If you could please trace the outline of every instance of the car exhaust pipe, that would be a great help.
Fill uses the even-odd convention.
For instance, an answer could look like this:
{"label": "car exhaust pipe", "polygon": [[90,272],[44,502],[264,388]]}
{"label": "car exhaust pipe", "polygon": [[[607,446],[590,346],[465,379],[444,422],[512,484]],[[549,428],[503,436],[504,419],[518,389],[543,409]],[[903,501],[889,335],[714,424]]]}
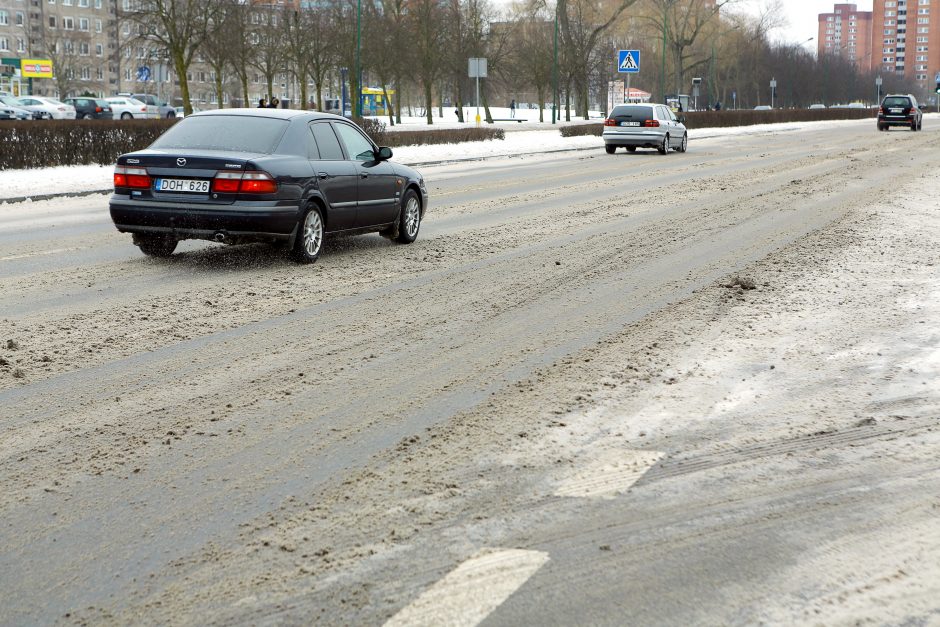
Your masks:
{"label": "car exhaust pipe", "polygon": [[219,243],[223,243],[226,241],[226,237],[227,237],[225,232],[220,231],[215,233],[213,237],[214,241],[218,242]]}

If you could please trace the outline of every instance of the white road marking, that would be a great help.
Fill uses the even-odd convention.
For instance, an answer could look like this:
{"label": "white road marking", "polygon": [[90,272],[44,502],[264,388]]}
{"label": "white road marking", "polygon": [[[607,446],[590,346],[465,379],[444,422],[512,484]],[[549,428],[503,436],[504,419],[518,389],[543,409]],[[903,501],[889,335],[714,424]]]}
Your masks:
{"label": "white road marking", "polygon": [[78,248],[63,248],[61,249],[55,249],[32,253],[0,257],[0,261],[6,261],[15,260],[39,256],[50,255],[79,250]]}
{"label": "white road marking", "polygon": [[556,490],[556,495],[571,497],[590,497],[610,499],[627,490],[634,484],[654,465],[665,456],[663,452],[625,449],[605,451],[603,455],[585,464],[580,464],[577,471],[571,476],[560,482]]}
{"label": "white road marking", "polygon": [[549,558],[546,552],[516,549],[483,549],[451,572],[385,623],[385,627],[424,626],[445,627],[475,627],[530,578]]}

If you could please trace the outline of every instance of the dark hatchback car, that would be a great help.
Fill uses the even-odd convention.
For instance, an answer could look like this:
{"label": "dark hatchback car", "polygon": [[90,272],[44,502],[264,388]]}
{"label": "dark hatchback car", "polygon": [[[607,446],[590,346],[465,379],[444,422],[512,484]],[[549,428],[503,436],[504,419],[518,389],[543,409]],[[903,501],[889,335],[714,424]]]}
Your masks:
{"label": "dark hatchback car", "polygon": [[119,156],[114,174],[114,193],[110,200],[110,214],[118,230],[133,234],[134,243],[148,256],[171,256],[179,240],[200,239],[227,243],[266,242],[286,244],[294,261],[311,263],[320,255],[324,235],[378,232],[404,244],[415,241],[428,201],[425,182],[416,170],[389,161],[392,155],[390,148],[376,146],[358,126],[336,115],[285,109],[222,109],[190,115],[171,127],[147,149]]}
{"label": "dark hatchback car", "polygon": [[878,111],[877,127],[879,131],[884,131],[893,126],[902,126],[907,127],[914,131],[922,130],[922,113],[915,98],[910,94],[904,95],[886,95]]}
{"label": "dark hatchback car", "polygon": [[73,106],[76,111],[76,119],[113,119],[113,112],[110,105],[106,100],[87,97],[64,98],[63,102]]}

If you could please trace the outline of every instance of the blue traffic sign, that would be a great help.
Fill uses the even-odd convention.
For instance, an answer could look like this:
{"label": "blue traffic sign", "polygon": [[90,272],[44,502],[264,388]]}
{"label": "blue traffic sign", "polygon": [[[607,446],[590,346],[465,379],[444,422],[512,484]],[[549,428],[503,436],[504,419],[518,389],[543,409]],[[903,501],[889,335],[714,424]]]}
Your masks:
{"label": "blue traffic sign", "polygon": [[640,50],[618,50],[618,73],[639,73],[640,69]]}
{"label": "blue traffic sign", "polygon": [[151,74],[151,69],[147,66],[141,66],[137,68],[136,77],[137,75],[137,81],[146,82],[150,80]]}

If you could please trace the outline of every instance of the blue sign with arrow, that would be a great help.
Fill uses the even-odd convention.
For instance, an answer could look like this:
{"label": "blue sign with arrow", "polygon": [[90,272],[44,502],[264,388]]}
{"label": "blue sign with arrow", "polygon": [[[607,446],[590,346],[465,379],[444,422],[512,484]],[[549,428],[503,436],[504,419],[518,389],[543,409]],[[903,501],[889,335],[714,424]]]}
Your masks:
{"label": "blue sign with arrow", "polygon": [[640,69],[640,50],[618,50],[618,73],[639,73]]}

